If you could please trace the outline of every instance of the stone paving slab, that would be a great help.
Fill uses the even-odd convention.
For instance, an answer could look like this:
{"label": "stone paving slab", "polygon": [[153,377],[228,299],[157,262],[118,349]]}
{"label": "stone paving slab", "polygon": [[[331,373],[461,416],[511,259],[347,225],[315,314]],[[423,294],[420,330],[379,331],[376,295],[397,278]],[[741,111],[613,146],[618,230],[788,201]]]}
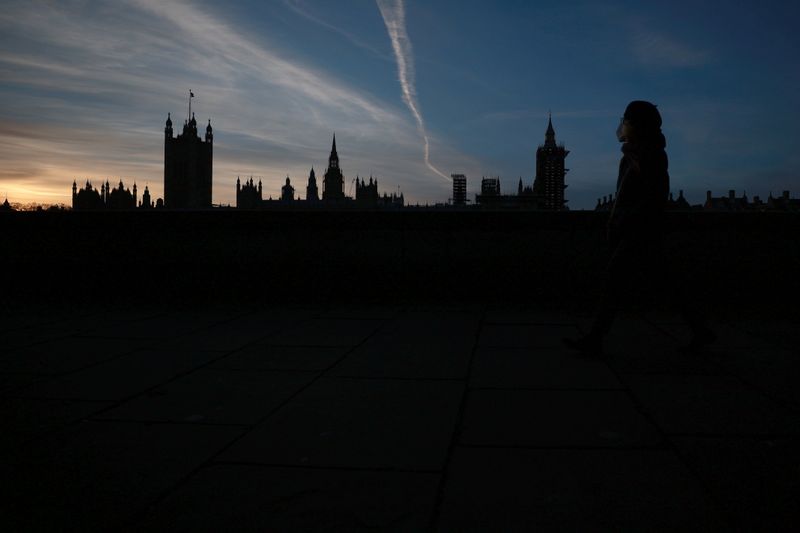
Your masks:
{"label": "stone paving slab", "polygon": [[143,392],[182,374],[186,373],[225,355],[219,352],[159,350],[141,350],[71,374],[37,382],[14,393],[24,397],[45,398],[78,399],[101,401],[118,401]]}
{"label": "stone paving slab", "polygon": [[795,407],[800,407],[800,389],[797,376],[800,375],[800,354],[783,348],[769,345],[745,349],[721,349],[715,348],[711,350],[712,356],[718,365],[745,382],[752,384],[772,397],[791,404]]}
{"label": "stone paving slab", "polygon": [[535,450],[495,448],[489,449],[456,448],[448,473],[436,531],[501,531],[514,532],[537,531],[703,531],[728,530],[726,522],[701,484],[670,450]]}
{"label": "stone paving slab", "polygon": [[643,318],[648,322],[657,326],[666,325],[671,325],[676,326],[677,331],[688,333],[689,330],[681,316],[677,313],[662,309],[654,308],[656,309],[650,309],[644,314]]}
{"label": "stone paving slab", "polygon": [[365,340],[384,324],[385,320],[377,319],[346,319],[320,318],[296,324],[297,326],[269,336],[265,341],[277,345],[312,346],[356,346]]}
{"label": "stone paving slab", "polygon": [[663,356],[674,357],[681,345],[688,343],[690,336],[685,336],[679,331],[670,333],[658,326],[649,323],[640,317],[626,315],[622,315],[615,320],[608,334],[604,340],[604,350],[612,357],[627,356],[628,359],[633,359],[643,356],[650,358],[657,356]]}
{"label": "stone paving slab", "polygon": [[548,310],[534,304],[515,307],[421,303],[405,305],[362,304],[244,308],[124,309],[81,308],[59,314],[36,310],[5,326],[6,345],[0,350],[0,473],[0,522],[10,530],[115,530],[125,526],[135,529],[221,530],[234,523],[244,530],[426,530],[434,522],[436,531],[625,530],[768,530],[797,522],[799,407],[796,377],[800,370],[789,322],[759,326],[757,319],[711,321],[722,340],[701,353],[689,355],[676,350],[689,336],[678,315],[622,313],[608,336],[605,359],[579,357],[561,347],[561,338],[587,332],[591,314],[564,309]]}
{"label": "stone paving slab", "polygon": [[558,310],[550,310],[537,307],[522,306],[514,308],[509,308],[504,306],[487,309],[485,316],[485,323],[490,324],[520,324],[531,325],[535,324],[542,325],[564,325],[569,326],[574,325],[578,322],[585,319],[585,317],[577,317],[564,311]]}
{"label": "stone paving slab", "polygon": [[279,465],[436,470],[443,467],[454,428],[464,385],[456,383],[428,381],[321,378],[222,455],[221,460]]}
{"label": "stone paving slab", "polygon": [[674,344],[651,346],[639,344],[639,347],[611,348],[607,361],[610,368],[617,374],[664,374],[687,375],[726,375],[730,372],[723,366],[713,352],[707,350],[695,353],[680,352]]}
{"label": "stone paving slab", "polygon": [[403,308],[397,305],[375,304],[350,304],[346,305],[334,305],[327,309],[321,311],[317,314],[321,318],[346,319],[372,319],[389,320],[394,318],[403,313]]}
{"label": "stone paving slab", "polygon": [[255,343],[228,355],[211,366],[218,368],[241,370],[282,370],[305,371],[322,371],[332,366],[341,358],[353,349],[348,346],[285,346],[273,345],[268,340]]}
{"label": "stone paving slab", "polygon": [[313,311],[303,309],[274,309],[241,315],[231,318],[227,316],[199,330],[184,334],[168,342],[163,346],[183,349],[232,351],[240,349],[280,332],[290,330],[310,319]]}
{"label": "stone paving slab", "polygon": [[186,350],[223,351],[228,352],[241,349],[266,337],[273,332],[288,325],[288,323],[279,323],[274,320],[270,322],[266,320],[252,323],[230,322],[210,326],[201,330],[186,334],[162,344],[162,347],[167,349]]}
{"label": "stone paving slab", "polygon": [[38,381],[49,378],[49,376],[45,374],[25,373],[16,373],[0,372],[0,397],[9,395],[13,395],[15,391]]}
{"label": "stone paving slab", "polygon": [[481,347],[476,350],[470,378],[470,387],[477,388],[583,389],[619,389],[623,387],[604,361],[594,358],[588,358],[566,352],[560,349],[500,348],[489,348]]}
{"label": "stone paving slab", "polygon": [[166,308],[155,306],[139,307],[99,309],[91,309],[84,313],[84,316],[69,313],[69,318],[65,319],[70,323],[74,323],[77,334],[88,336],[101,336],[107,330],[128,325],[134,327],[140,323],[153,323],[153,320],[163,320],[172,315],[192,316],[192,312],[188,310],[174,311],[170,312]]}
{"label": "stone paving slab", "polygon": [[89,327],[82,331],[86,334],[97,337],[127,339],[145,339],[157,341],[166,339],[170,339],[204,329],[218,323],[230,320],[237,314],[234,310],[227,308],[217,310],[187,310],[163,312],[140,319],[120,321],[113,320],[108,323],[101,322],[97,323],[88,322]]}
{"label": "stone paving slab", "polygon": [[[712,326],[719,339],[713,345],[714,349],[727,351],[734,350],[759,348],[769,346],[769,342],[742,329],[725,322],[717,321],[713,321]],[[689,339],[689,329],[683,325],[667,324],[660,324],[658,328],[669,334],[681,338]]]}
{"label": "stone paving slab", "polygon": [[55,374],[61,374],[89,367],[93,365],[139,349],[148,344],[145,340],[112,339],[88,337],[68,337],[13,350],[0,358],[0,372]]}
{"label": "stone paving slab", "polygon": [[713,492],[742,531],[797,531],[800,527],[800,508],[797,504],[800,499],[800,438],[761,438],[757,437],[731,438],[672,437],[680,456]]}
{"label": "stone paving slab", "polygon": [[800,415],[787,410],[732,376],[681,376],[659,375],[655,376],[626,376],[625,381],[631,387],[633,394],[665,433],[674,434],[737,435],[747,434],[758,435],[800,435]]}
{"label": "stone paving slab", "polygon": [[256,372],[203,368],[157,387],[102,414],[99,418],[143,421],[190,422],[251,425],[257,422],[307,384],[315,377],[316,373],[280,372]]}
{"label": "stone paving slab", "polygon": [[336,367],[333,374],[340,376],[434,379],[465,379],[480,318],[478,314],[460,313],[449,313],[443,316],[438,316],[427,313],[409,313],[399,319],[394,320],[356,349]]}
{"label": "stone paving slab", "polygon": [[768,342],[794,352],[800,352],[800,339],[797,332],[800,328],[800,319],[780,318],[775,318],[768,321],[740,317],[730,324],[737,329],[755,337],[762,339]]}
{"label": "stone paving slab", "polygon": [[114,404],[106,402],[93,402],[69,400],[53,400],[10,398],[0,401],[0,419],[3,425],[3,430],[0,434],[0,452],[5,456],[11,456],[29,442],[53,431],[65,428],[75,422],[85,419],[91,415]]}
{"label": "stone paving slab", "polygon": [[561,338],[566,337],[578,337],[579,331],[575,324],[487,324],[481,330],[479,341],[479,346],[488,347],[513,348],[558,348],[562,346]]}
{"label": "stone paving slab", "polygon": [[[25,313],[21,313],[16,310],[5,309],[0,310],[0,333],[7,335],[16,331],[27,330],[44,326],[65,320],[64,311],[53,309],[29,310]],[[72,309],[69,313],[75,315],[84,314]]]}
{"label": "stone paving slab", "polygon": [[[205,531],[316,531],[349,532],[372,531],[425,531],[433,514],[440,474],[388,471],[274,467],[251,465],[217,464],[203,469],[193,476],[167,499],[150,512],[136,530]],[[213,502],[213,505],[198,506],[198,502]]]}
{"label": "stone paving slab", "polygon": [[0,349],[0,357],[11,350],[27,347],[45,342],[74,336],[86,331],[88,318],[80,316],[78,317],[65,317],[61,319],[53,320],[52,316],[39,323],[33,322],[20,328],[14,328],[1,334],[3,341]]}
{"label": "stone paving slab", "polygon": [[112,531],[134,522],[159,496],[217,453],[240,434],[240,429],[214,426],[92,422],[85,422],[56,433],[20,449],[0,463],[0,474],[4,480],[0,487],[0,513],[6,531],[53,531],[67,529],[78,531]]}
{"label": "stone paving slab", "polygon": [[460,444],[513,447],[517,446],[540,447],[614,447],[655,446],[663,439],[657,429],[639,412],[625,391],[568,391],[504,390],[471,390],[468,395]]}

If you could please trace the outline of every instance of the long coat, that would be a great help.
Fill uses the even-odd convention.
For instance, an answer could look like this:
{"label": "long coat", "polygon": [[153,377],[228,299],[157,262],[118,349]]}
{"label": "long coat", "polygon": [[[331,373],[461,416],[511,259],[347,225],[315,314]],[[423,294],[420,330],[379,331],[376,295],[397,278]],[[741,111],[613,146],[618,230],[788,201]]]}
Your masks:
{"label": "long coat", "polygon": [[642,291],[657,298],[661,298],[667,275],[662,269],[663,263],[662,249],[664,226],[664,213],[669,192],[668,162],[663,135],[659,134],[648,142],[639,144],[627,143],[623,145],[615,201],[607,226],[607,239],[612,251],[611,257],[607,265],[608,283],[606,297],[608,306],[642,302]]}
{"label": "long coat", "polygon": [[668,159],[666,154],[664,137],[660,133],[650,141],[639,143],[625,143],[622,148],[623,156],[620,163],[615,200],[608,224],[609,239],[613,246],[619,240],[632,240],[641,245],[653,240],[660,240],[663,234],[663,218],[669,191]]}

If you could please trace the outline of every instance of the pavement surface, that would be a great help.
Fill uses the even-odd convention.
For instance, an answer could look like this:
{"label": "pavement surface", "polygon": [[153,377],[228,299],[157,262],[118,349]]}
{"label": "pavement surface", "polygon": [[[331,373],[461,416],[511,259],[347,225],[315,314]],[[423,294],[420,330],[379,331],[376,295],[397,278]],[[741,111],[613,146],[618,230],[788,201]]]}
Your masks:
{"label": "pavement surface", "polygon": [[589,314],[531,307],[404,305],[309,306],[242,309],[221,305],[214,308],[47,309],[4,314],[0,329],[0,454],[0,527],[3,531],[224,530],[295,531],[627,531],[682,530],[797,531],[800,524],[800,401],[797,321],[733,316],[711,320],[720,340],[703,353],[686,355],[677,349],[688,340],[688,328],[667,312],[626,313],[614,324],[603,359],[584,358],[561,347],[560,338],[588,331]]}

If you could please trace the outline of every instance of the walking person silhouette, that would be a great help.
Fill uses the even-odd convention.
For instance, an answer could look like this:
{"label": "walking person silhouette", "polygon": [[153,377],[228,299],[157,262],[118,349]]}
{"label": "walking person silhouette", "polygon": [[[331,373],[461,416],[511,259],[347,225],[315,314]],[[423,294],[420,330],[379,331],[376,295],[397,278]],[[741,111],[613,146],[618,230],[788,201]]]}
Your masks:
{"label": "walking person silhouette", "polygon": [[661,130],[662,119],[655,105],[645,101],[633,101],[627,107],[617,130],[617,139],[623,143],[615,201],[608,221],[606,238],[612,252],[606,268],[606,280],[598,311],[588,334],[578,339],[561,339],[566,346],[589,355],[601,355],[604,337],[609,331],[618,312],[633,302],[642,303],[642,296],[647,293],[658,298],[677,299],[677,308],[692,332],[691,342],[682,349],[690,351],[698,350],[716,339],[716,335],[708,328],[704,314],[682,294],[671,273],[663,270],[663,254],[664,212],[669,192],[668,158],[665,151],[666,140]]}

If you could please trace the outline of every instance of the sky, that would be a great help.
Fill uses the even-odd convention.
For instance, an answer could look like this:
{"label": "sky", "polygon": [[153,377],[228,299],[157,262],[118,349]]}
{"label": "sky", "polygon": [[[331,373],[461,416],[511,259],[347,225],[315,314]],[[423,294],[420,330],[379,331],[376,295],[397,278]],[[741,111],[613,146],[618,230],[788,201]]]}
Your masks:
{"label": "sky", "polygon": [[163,129],[168,112],[179,130],[188,113],[188,91],[193,90],[192,110],[202,126],[210,119],[214,130],[213,203],[234,205],[236,176],[261,178],[267,196],[278,197],[287,174],[302,197],[310,168],[324,172],[334,131],[348,193],[356,176],[376,176],[381,192],[403,192],[408,203],[444,203],[452,194],[449,174],[466,173],[470,197],[479,189],[481,176],[500,176],[503,192],[515,193],[519,179],[533,183],[536,147],[543,142],[550,112],[558,141],[569,149],[566,198],[571,209],[592,209],[599,198],[614,191],[620,153],[615,131],[627,103],[640,98],[657,104],[663,117],[673,192],[682,189],[691,204],[703,202],[706,189],[721,197],[730,189],[764,197],[787,190],[800,197],[800,38],[795,28],[800,5],[785,1],[675,2],[542,2],[530,0],[268,0],[264,1],[92,0],[4,0],[0,18],[0,194],[13,202],[70,203],[72,180],[147,185],[155,198],[163,195]]}

